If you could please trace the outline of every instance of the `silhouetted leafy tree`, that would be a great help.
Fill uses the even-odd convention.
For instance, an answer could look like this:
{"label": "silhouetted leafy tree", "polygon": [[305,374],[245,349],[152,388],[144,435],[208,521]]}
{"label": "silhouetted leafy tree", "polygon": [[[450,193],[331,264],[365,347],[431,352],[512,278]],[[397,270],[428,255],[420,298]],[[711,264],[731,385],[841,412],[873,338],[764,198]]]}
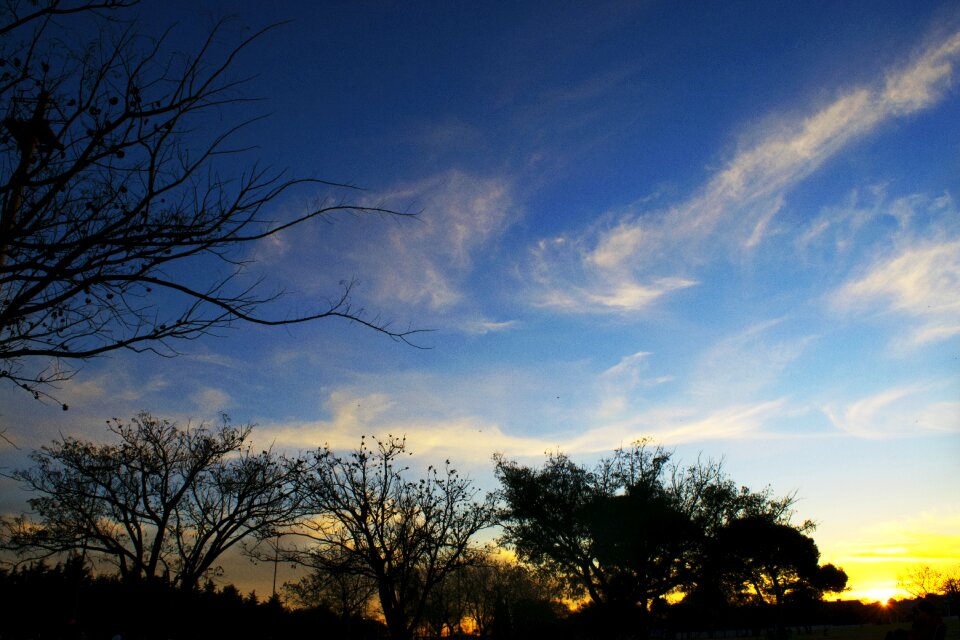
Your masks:
{"label": "silhouetted leafy tree", "polygon": [[673,463],[669,453],[642,440],[629,448],[621,448],[592,468],[577,464],[561,453],[550,455],[542,468],[531,468],[497,457],[496,472],[501,484],[503,542],[515,548],[520,558],[563,579],[574,596],[587,595],[599,621],[609,620],[613,632],[633,625],[642,633],[649,629],[646,617],[652,604],[662,597],[681,590],[687,594],[714,584],[720,601],[726,592],[719,585],[726,567],[717,563],[717,536],[732,523],[751,516],[778,523],[789,519],[793,497],[773,498],[768,488],[758,493],[734,484],[723,472],[719,463],[705,462],[686,467]]}
{"label": "silhouetted leafy tree", "polygon": [[820,566],[818,549],[813,539],[794,527],[759,517],[747,517],[732,522],[721,532],[719,548],[723,550],[728,579],[736,583],[738,592],[761,602],[773,602],[778,608],[792,592],[812,590],[818,596],[825,591],[839,591],[846,587],[846,574],[832,565]]}
{"label": "silhouetted leafy tree", "polygon": [[646,629],[645,616],[651,602],[687,583],[700,533],[668,483],[670,455],[660,448],[650,449],[643,442],[627,449],[620,449],[592,469],[578,465],[562,454],[551,455],[542,469],[532,469],[498,458],[496,469],[505,506],[501,513],[505,534],[503,540],[514,547],[522,560],[545,568],[566,582],[573,594],[585,593],[613,633],[629,626],[637,626],[642,634]]}
{"label": "silhouetted leafy tree", "polygon": [[383,440],[374,439],[372,446],[365,437],[357,449],[341,457],[327,447],[317,451],[311,461],[312,472],[306,480],[307,506],[314,517],[305,522],[304,527],[314,546],[292,555],[310,566],[361,573],[376,583],[381,608],[391,636],[397,639],[408,639],[422,622],[424,609],[431,592],[459,567],[466,563],[471,552],[470,541],[474,534],[492,523],[493,509],[490,499],[477,502],[477,489],[448,464],[442,469],[429,467],[424,478],[408,481],[405,460],[409,456],[404,439],[391,436]]}
{"label": "silhouetted leafy tree", "polygon": [[847,577],[843,571],[832,565],[819,566],[819,551],[814,541],[797,528],[762,517],[746,517],[729,523],[720,533],[717,547],[722,551],[725,564],[725,582],[733,587],[733,595],[742,601],[751,599],[758,603],[773,603],[778,633],[782,631],[784,620],[784,605],[788,600],[801,601],[819,600],[825,592],[840,592],[846,587]]}
{"label": "silhouetted leafy tree", "polygon": [[422,619],[421,629],[416,635],[423,637],[429,637],[440,638],[444,636],[455,636],[462,633],[462,621],[467,617],[465,595],[463,589],[461,572],[467,567],[461,567],[457,570],[452,572],[430,591],[425,604]]}
{"label": "silhouetted leafy tree", "polygon": [[318,180],[293,178],[254,164],[240,175],[230,175],[238,150],[229,145],[237,132],[258,118],[242,120],[220,129],[214,124],[231,108],[250,101],[243,93],[244,82],[231,75],[239,55],[267,30],[253,34],[224,52],[219,44],[224,27],[218,24],[192,55],[166,51],[166,42],[137,37],[129,26],[120,29],[117,12],[137,1],[10,0],[0,7],[0,100],[4,115],[0,137],[0,376],[41,398],[49,385],[71,375],[60,365],[120,349],[174,354],[170,341],[195,338],[239,321],[268,325],[284,325],[332,317],[348,319],[405,342],[414,331],[397,330],[350,304],[351,283],[343,281],[338,292],[303,315],[269,314],[264,308],[278,297],[244,276],[244,248],[298,224],[342,211],[406,215],[379,207],[365,207],[338,200],[327,201],[285,220],[268,221],[263,209],[294,187],[310,185],[344,186]]}
{"label": "silhouetted leafy tree", "polygon": [[111,421],[107,422],[117,441],[103,445],[66,436],[31,454],[35,466],[11,474],[28,490],[39,495],[28,501],[34,516],[17,518],[7,545],[31,557],[74,551],[106,558],[117,567],[123,580],[161,580],[186,588],[193,588],[224,552],[245,540],[270,536],[279,528],[287,526],[300,516],[300,492],[297,484],[302,468],[302,460],[286,458],[270,451],[252,452],[248,441],[253,426],[232,426],[225,416],[216,428],[204,425],[181,427],[143,412],[129,422]]}

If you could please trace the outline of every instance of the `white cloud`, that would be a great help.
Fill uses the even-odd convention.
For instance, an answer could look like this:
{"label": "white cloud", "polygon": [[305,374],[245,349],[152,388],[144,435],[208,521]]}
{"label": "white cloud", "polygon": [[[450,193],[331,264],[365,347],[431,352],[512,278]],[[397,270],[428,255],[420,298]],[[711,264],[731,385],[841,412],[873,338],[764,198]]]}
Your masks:
{"label": "white cloud", "polygon": [[[283,203],[273,214],[283,220],[306,211],[343,202],[369,209],[365,212],[338,211],[315,224],[299,226],[286,232],[276,243],[265,247],[248,268],[248,278],[262,276],[294,295],[277,301],[281,308],[291,300],[317,299],[335,301],[345,286],[352,284],[352,310],[373,319],[370,308],[384,317],[410,319],[416,314],[418,323],[429,320],[432,328],[441,322],[459,326],[464,316],[481,314],[477,298],[465,294],[480,254],[497,249],[496,242],[522,214],[510,179],[502,176],[482,176],[452,169],[414,182],[403,183],[375,192],[344,192],[339,199],[321,194],[312,202]],[[288,309],[289,314],[305,314],[316,307]],[[393,216],[376,210],[390,210],[415,216]]]}
{"label": "white cloud", "polygon": [[509,330],[518,326],[519,322],[515,320],[505,321],[479,320],[471,320],[463,323],[461,327],[464,332],[470,334],[481,335]]}
{"label": "white cloud", "polygon": [[716,440],[761,437],[763,427],[781,413],[786,402],[785,398],[754,403],[732,404],[702,411],[695,411],[686,407],[667,407],[640,412],[622,420],[612,420],[604,424],[589,429],[561,443],[561,450],[572,452],[596,452],[609,451],[618,446],[651,436],[656,442],[669,445]]}
{"label": "white cloud", "polygon": [[863,275],[847,282],[832,295],[831,300],[835,307],[842,310],[856,310],[879,308],[882,312],[911,316],[919,320],[908,342],[916,345],[947,339],[960,333],[960,239],[951,238],[937,241],[925,240],[908,245],[872,264]]}
{"label": "white cloud", "polygon": [[254,434],[259,446],[272,444],[282,449],[309,450],[326,444],[337,450],[354,449],[362,436],[405,436],[411,450],[422,460],[433,461],[448,458],[464,469],[489,471],[492,453],[501,452],[510,457],[541,457],[547,451],[560,450],[575,456],[612,452],[616,447],[650,436],[660,443],[670,445],[719,439],[763,437],[762,427],[782,412],[786,400],[779,399],[747,404],[734,404],[701,411],[684,406],[664,407],[633,413],[626,419],[580,418],[584,427],[570,431],[540,427],[535,435],[515,434],[511,426],[477,414],[467,414],[450,406],[437,407],[430,397],[423,398],[423,406],[411,406],[407,396],[342,389],[329,394],[325,405],[330,418],[317,421],[261,422]]}
{"label": "white cloud", "polygon": [[400,417],[395,410],[398,401],[385,394],[356,395],[345,391],[337,391],[329,395],[327,407],[331,414],[330,420],[281,424],[263,424],[256,432],[257,441],[271,442],[280,447],[298,449],[310,449],[325,445],[338,450],[354,449],[358,444],[361,434],[383,438],[392,435],[406,437],[411,450],[427,459],[448,457],[465,466],[488,465],[494,451],[509,451],[513,455],[540,455],[552,445],[544,439],[509,436],[497,425],[475,416],[458,416],[446,418],[425,415]]}
{"label": "white cloud", "polygon": [[[590,313],[615,311],[626,312],[642,310],[670,292],[695,286],[697,282],[693,279],[673,276],[649,276],[643,279],[631,265],[624,264],[629,256],[635,255],[641,244],[650,241],[637,229],[627,230],[622,227],[618,233],[589,234],[587,238],[560,237],[540,241],[531,251],[530,275],[537,288],[532,297],[535,304],[569,312],[586,312]],[[593,237],[597,237],[596,248],[590,249]]]}
{"label": "white cloud", "polygon": [[598,379],[599,407],[596,412],[597,418],[602,421],[616,419],[635,410],[637,403],[643,400],[637,395],[647,389],[671,382],[675,379],[673,375],[648,375],[650,352],[636,352],[636,353],[622,357],[618,363],[602,372]]}
{"label": "white cloud", "polygon": [[770,230],[773,219],[783,205],[786,192],[853,141],[869,133],[888,120],[910,114],[936,103],[949,87],[960,52],[960,32],[924,48],[910,63],[887,73],[878,86],[853,88],[809,115],[766,126],[689,200],[664,211],[633,211],[617,217],[613,223],[538,243],[531,251],[531,272],[539,290],[533,298],[541,305],[572,312],[619,312],[643,310],[669,293],[698,283],[690,270],[714,258],[717,252],[730,253],[760,245]]}
{"label": "white cloud", "polygon": [[381,302],[393,302],[425,306],[429,309],[446,311],[466,301],[462,289],[465,281],[471,274],[476,254],[498,238],[519,217],[519,209],[514,200],[511,182],[500,177],[484,178],[457,171],[450,171],[418,182],[398,187],[368,200],[369,205],[387,203],[391,206],[408,206],[421,212],[417,220],[406,224],[390,227],[376,252],[367,251],[354,257],[358,272],[369,275],[374,295]]}
{"label": "white cloud", "polygon": [[960,433],[960,422],[956,419],[960,414],[960,401],[944,400],[942,396],[944,388],[949,387],[949,383],[930,381],[924,383],[890,388],[842,406],[836,403],[824,407],[824,411],[836,427],[852,435],[873,439],[880,438],[913,436],[938,433]]}
{"label": "white cloud", "polygon": [[853,189],[839,205],[823,207],[819,215],[812,219],[805,229],[797,237],[795,243],[803,259],[811,259],[813,252],[821,252],[832,265],[836,265],[838,258],[856,246],[855,239],[866,230],[870,229],[871,223],[883,223],[887,215],[896,221],[901,228],[907,226],[910,216],[905,210],[913,208],[908,204],[914,197],[900,199],[888,205],[885,201],[886,186],[881,184],[862,188]]}
{"label": "white cloud", "polygon": [[906,69],[888,76],[880,100],[880,108],[886,111],[898,114],[910,113],[926,107],[938,100],[952,81],[955,59],[960,52],[960,33],[955,33],[942,41],[928,48]]}
{"label": "white cloud", "polygon": [[640,370],[650,352],[638,352],[623,357],[617,364],[603,372],[600,376],[603,378],[616,380],[618,384],[622,384],[625,380],[631,387],[638,383]]}
{"label": "white cloud", "polygon": [[779,338],[775,335],[775,330],[783,325],[784,319],[780,318],[753,325],[738,333],[720,340],[708,349],[700,358],[694,369],[690,382],[693,395],[699,398],[746,398],[776,382],[793,361],[800,357],[815,340],[814,336]]}
{"label": "white cloud", "polygon": [[191,395],[191,400],[194,404],[201,415],[213,415],[226,409],[232,401],[229,394],[221,389],[210,387],[205,387],[200,389]]}

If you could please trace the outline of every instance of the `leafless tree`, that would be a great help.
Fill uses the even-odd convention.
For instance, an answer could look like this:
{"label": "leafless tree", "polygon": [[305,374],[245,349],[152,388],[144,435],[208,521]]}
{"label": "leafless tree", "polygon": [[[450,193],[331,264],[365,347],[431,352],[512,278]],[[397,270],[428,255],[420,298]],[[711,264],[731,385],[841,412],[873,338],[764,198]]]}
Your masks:
{"label": "leafless tree", "polygon": [[268,307],[281,294],[245,273],[247,247],[297,225],[342,211],[408,215],[377,206],[361,206],[332,198],[287,220],[267,221],[264,208],[297,186],[349,187],[314,179],[301,179],[254,164],[235,176],[238,150],[230,145],[238,131],[258,120],[250,117],[218,131],[223,114],[250,101],[233,69],[242,53],[270,28],[241,40],[234,48],[222,52],[223,22],[190,54],[168,51],[167,36],[153,40],[137,36],[133,28],[117,19],[137,0],[8,0],[0,6],[0,195],[0,376],[39,397],[48,397],[50,386],[71,376],[69,364],[120,349],[175,355],[175,340],[193,339],[242,321],[272,327],[335,317],[353,321],[405,343],[417,331],[399,329],[351,304],[351,280],[342,280],[335,295],[312,303],[313,310],[301,315],[270,314]]}
{"label": "leafless tree", "polygon": [[302,460],[285,458],[270,451],[252,452],[248,442],[252,426],[232,426],[225,417],[216,429],[202,425],[179,428],[176,424],[142,413],[129,422],[109,421],[109,428],[118,441],[102,445],[67,437],[31,454],[35,466],[12,474],[26,489],[38,495],[28,501],[34,515],[21,517],[11,523],[5,545],[30,559],[68,552],[78,552],[104,558],[115,566],[124,580],[165,579],[184,588],[193,588],[215,565],[222,554],[242,541],[266,538],[295,521],[300,513],[300,494],[297,481],[302,470]]}
{"label": "leafless tree", "polygon": [[462,477],[448,463],[441,469],[431,466],[423,478],[408,481],[404,462],[409,453],[404,439],[391,436],[383,440],[362,438],[359,448],[342,457],[327,447],[317,451],[311,462],[312,470],[305,485],[307,508],[315,515],[306,523],[306,534],[314,546],[298,554],[302,561],[322,564],[332,558],[342,562],[345,557],[351,559],[346,569],[361,573],[375,582],[382,611],[391,637],[401,640],[410,638],[421,622],[429,595],[445,578],[468,561],[471,551],[470,540],[479,530],[492,524],[493,506],[490,496],[480,501],[475,500],[477,492],[470,480]]}
{"label": "leafless tree", "polygon": [[905,573],[898,575],[898,587],[914,598],[924,598],[931,595],[954,595],[960,593],[960,566],[956,567],[951,571],[940,571],[928,565],[919,565],[912,568]]}

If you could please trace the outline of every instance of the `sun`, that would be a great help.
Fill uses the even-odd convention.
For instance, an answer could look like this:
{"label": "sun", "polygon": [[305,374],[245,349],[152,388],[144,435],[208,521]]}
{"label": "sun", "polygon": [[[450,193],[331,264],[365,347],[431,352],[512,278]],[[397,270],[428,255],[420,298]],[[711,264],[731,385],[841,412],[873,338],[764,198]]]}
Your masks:
{"label": "sun", "polygon": [[897,589],[888,587],[880,587],[871,589],[861,590],[857,590],[853,595],[863,602],[868,603],[877,602],[886,607],[888,602],[891,598],[897,598],[900,594]]}

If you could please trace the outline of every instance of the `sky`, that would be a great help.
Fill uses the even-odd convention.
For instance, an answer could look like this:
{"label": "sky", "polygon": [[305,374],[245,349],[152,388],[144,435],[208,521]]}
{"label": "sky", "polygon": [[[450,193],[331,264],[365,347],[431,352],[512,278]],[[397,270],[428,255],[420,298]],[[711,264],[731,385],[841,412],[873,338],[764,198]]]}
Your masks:
{"label": "sky", "polygon": [[[310,311],[353,279],[355,307],[395,328],[427,329],[409,346],[337,319],[281,329],[241,326],[180,346],[176,359],[123,353],[88,362],[54,394],[71,410],[0,387],[0,426],[19,448],[0,447],[0,468],[23,467],[28,451],[64,434],[101,439],[107,418],[132,416],[140,410],[194,424],[226,412],[235,421],[257,423],[256,439],[284,451],[356,447],[361,434],[403,434],[422,466],[448,457],[484,491],[495,489],[492,453],[534,465],[558,449],[587,464],[619,446],[647,436],[685,462],[718,459],[737,483],[796,496],[796,520],[813,519],[822,560],[845,568],[852,588],[844,597],[875,600],[897,595],[897,577],[920,565],[960,568],[960,4],[949,2],[545,2],[229,2],[169,0],[140,6],[140,29],[149,35],[174,23],[170,46],[190,52],[219,17],[231,16],[224,42],[281,21],[236,62],[247,95],[263,98],[206,124],[221,127],[254,114],[267,116],[239,133],[238,146],[255,146],[226,168],[238,172],[255,162],[358,187],[355,191],[312,187],[277,199],[264,216],[281,221],[320,203],[342,200],[419,214],[414,218],[351,214],[296,229],[249,249],[250,273],[285,294],[269,313],[281,317]],[[236,565],[227,578],[267,593],[272,569]],[[9,480],[0,480],[0,512],[22,511],[25,497]]]}

